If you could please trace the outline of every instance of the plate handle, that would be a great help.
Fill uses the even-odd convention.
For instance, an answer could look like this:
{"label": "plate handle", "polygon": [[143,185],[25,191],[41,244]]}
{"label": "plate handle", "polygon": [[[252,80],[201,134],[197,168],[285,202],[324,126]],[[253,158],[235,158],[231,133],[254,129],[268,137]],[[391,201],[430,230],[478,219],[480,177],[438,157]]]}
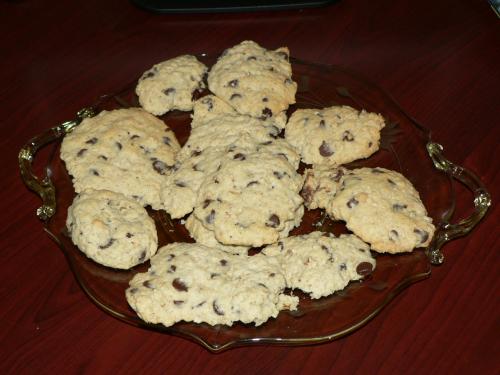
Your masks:
{"label": "plate handle", "polygon": [[444,261],[444,256],[440,249],[446,243],[456,238],[468,234],[481,220],[487,212],[491,204],[491,197],[481,180],[472,172],[447,160],[443,155],[443,146],[437,143],[429,142],[427,145],[427,150],[436,168],[462,183],[474,193],[474,212],[468,217],[461,220],[457,224],[446,223],[442,224],[436,232],[433,240],[427,250],[427,254],[432,265],[441,265]]}
{"label": "plate handle", "polygon": [[76,126],[86,117],[93,117],[97,112],[93,107],[81,109],[77,114],[75,120],[65,122],[58,126],[49,129],[40,135],[33,138],[21,148],[18,157],[19,166],[22,179],[26,186],[40,196],[43,204],[36,210],[36,214],[39,219],[46,222],[55,213],[56,207],[55,188],[50,178],[51,172],[48,166],[45,170],[45,176],[42,178],[37,177],[33,171],[32,167],[32,163],[36,154],[39,149],[70,132]]}

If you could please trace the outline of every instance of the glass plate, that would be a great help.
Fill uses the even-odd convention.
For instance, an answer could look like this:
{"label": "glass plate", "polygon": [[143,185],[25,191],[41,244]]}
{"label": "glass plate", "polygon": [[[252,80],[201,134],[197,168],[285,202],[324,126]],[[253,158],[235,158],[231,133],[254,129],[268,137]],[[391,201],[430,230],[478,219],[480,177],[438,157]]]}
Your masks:
{"label": "glass plate", "polygon": [[[231,347],[258,344],[301,345],[331,341],[352,332],[365,324],[407,286],[430,276],[432,264],[440,264],[444,259],[439,249],[444,243],[471,230],[486,212],[490,202],[488,194],[479,180],[470,172],[451,163],[442,156],[442,147],[430,141],[430,133],[405,114],[386,93],[353,72],[335,66],[323,66],[291,59],[295,80],[298,84],[297,103],[289,109],[290,113],[297,108],[319,108],[342,104],[383,114],[387,124],[382,133],[380,150],[369,158],[352,163],[347,167],[378,166],[395,170],[403,174],[414,184],[438,229],[429,248],[402,255],[378,255],[376,271],[363,281],[351,283],[347,288],[328,297],[314,300],[299,292],[294,293],[300,297],[299,309],[293,312],[283,311],[275,318],[258,327],[237,323],[230,327],[180,322],[171,327],[144,323],[127,304],[124,292],[134,274],[147,270],[149,262],[127,271],[113,270],[95,263],[80,252],[72,243],[65,229],[67,210],[75,195],[70,178],[59,156],[60,140],[85,117],[93,116],[103,109],[107,110],[139,105],[134,93],[135,81],[118,94],[103,96],[94,106],[81,110],[73,121],[66,122],[32,139],[20,152],[19,159],[23,179],[27,186],[40,195],[44,204],[36,211],[48,233],[62,249],[79,284],[92,301],[110,315],[132,325],[179,336],[198,342],[211,351],[220,351]],[[448,223],[454,208],[453,176],[474,191],[476,208],[472,216],[456,224]],[[161,245],[176,241],[193,242],[179,220],[172,220],[164,211],[149,211],[155,220]],[[330,231],[336,234],[348,232],[342,223],[330,221],[321,210],[306,211],[302,224],[290,234],[296,235],[316,230]],[[182,145],[189,135],[190,113],[175,111],[161,117],[175,132]],[[41,147],[50,149],[45,178],[37,178],[32,170],[33,157]],[[214,62],[214,58],[204,55],[198,57],[209,66]]]}

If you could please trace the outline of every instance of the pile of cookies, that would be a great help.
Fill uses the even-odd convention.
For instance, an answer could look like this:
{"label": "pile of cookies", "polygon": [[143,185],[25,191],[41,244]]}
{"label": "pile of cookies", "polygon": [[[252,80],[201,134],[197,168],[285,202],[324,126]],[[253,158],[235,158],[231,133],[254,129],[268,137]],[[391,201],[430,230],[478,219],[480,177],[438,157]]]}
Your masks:
{"label": "pile of cookies", "polygon": [[[73,241],[88,257],[105,266],[126,270],[150,259],[148,272],[135,274],[126,293],[127,301],[143,320],[168,326],[180,321],[231,325],[237,321],[259,325],[286,309],[296,310],[299,300],[292,290],[300,289],[314,299],[328,296],[371,273],[377,265],[371,251],[397,253],[428,245],[434,232],[434,227],[414,187],[399,173],[381,168],[346,169],[343,164],[372,155],[379,148],[380,132],[385,125],[382,116],[346,106],[295,110],[288,120],[286,112],[295,102],[297,84],[293,81],[288,49],[266,50],[253,41],[245,41],[224,52],[210,69],[193,56],[185,55],[159,63],[143,73],[135,89],[141,107],[106,111],[85,120],[63,139],[61,154],[77,194],[68,211],[67,227]],[[195,243],[171,243],[158,249],[158,241],[154,223],[145,210],[146,206],[165,212],[185,225]],[[299,236],[288,236],[291,230],[300,225],[305,209],[323,208],[332,219],[344,221],[352,234],[335,235],[317,231]],[[182,148],[171,129],[157,117],[173,110],[192,111],[191,134]],[[206,89],[210,93],[193,101],[193,93]],[[303,174],[297,173],[301,161],[309,166]],[[257,254],[249,256],[250,248],[261,248]]]}

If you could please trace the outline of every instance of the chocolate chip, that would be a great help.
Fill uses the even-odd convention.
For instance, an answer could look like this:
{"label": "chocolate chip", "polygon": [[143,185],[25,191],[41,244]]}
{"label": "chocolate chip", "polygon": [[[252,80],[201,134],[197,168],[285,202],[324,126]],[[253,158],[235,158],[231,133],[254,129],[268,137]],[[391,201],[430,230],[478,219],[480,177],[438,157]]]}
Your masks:
{"label": "chocolate chip", "polygon": [[139,288],[133,288],[128,291],[132,294],[133,294],[137,293],[138,289]]}
{"label": "chocolate chip", "polygon": [[175,184],[176,186],[181,187],[186,187],[186,184],[185,183],[180,181],[176,181]]}
{"label": "chocolate chip", "polygon": [[284,243],[282,241],[278,241],[278,246],[280,247],[280,251],[283,251],[284,249]]}
{"label": "chocolate chip", "polygon": [[213,109],[213,103],[212,98],[208,97],[210,98],[206,98],[202,100],[202,104],[208,105],[207,106],[207,110],[210,111]]}
{"label": "chocolate chip", "polygon": [[247,61],[254,61],[258,59],[254,56],[249,56],[248,58],[247,56]]}
{"label": "chocolate chip", "polygon": [[203,204],[202,208],[204,209],[209,206],[212,201],[211,199],[206,199],[203,203]]}
{"label": "chocolate chip", "polygon": [[174,300],[173,303],[178,306],[183,304],[185,302],[181,300]]}
{"label": "chocolate chip", "polygon": [[284,80],[284,83],[287,84],[292,84],[293,83],[292,79],[288,78]]}
{"label": "chocolate chip", "polygon": [[276,214],[272,214],[269,218],[267,222],[266,221],[266,226],[274,228],[276,228],[278,227],[280,223],[280,219]]}
{"label": "chocolate chip", "polygon": [[381,174],[385,173],[385,171],[381,169],[377,168],[375,168],[371,170],[371,173],[376,174]]}
{"label": "chocolate chip", "polygon": [[196,157],[202,154],[202,151],[195,150],[193,151],[192,151],[191,155],[192,157]]}
{"label": "chocolate chip", "polygon": [[179,278],[175,278],[172,283],[172,286],[177,290],[183,292],[187,292],[188,290],[188,288],[186,284]]}
{"label": "chocolate chip", "polygon": [[113,244],[115,240],[112,238],[110,238],[108,242],[106,244],[102,245],[99,246],[100,249],[104,249],[108,248]]}
{"label": "chocolate chip", "polygon": [[145,79],[153,77],[156,74],[152,71],[148,71],[150,72],[146,72],[143,76],[142,78]]}
{"label": "chocolate chip", "polygon": [[175,258],[175,254],[169,254],[167,260],[168,261],[170,261]]}
{"label": "chocolate chip", "polygon": [[274,68],[273,67],[269,67],[268,70],[268,71],[273,72],[274,72]]}
{"label": "chocolate chip", "polygon": [[238,153],[234,155],[233,158],[233,159],[242,161],[246,159],[246,156],[245,155],[241,153]]}
{"label": "chocolate chip", "polygon": [[171,87],[169,88],[168,88],[162,91],[163,93],[163,94],[167,95],[167,96],[176,92],[176,89]]}
{"label": "chocolate chip", "polygon": [[194,306],[194,308],[198,308],[202,306],[207,302],[205,301],[203,301]]}
{"label": "chocolate chip", "polygon": [[120,151],[122,148],[122,144],[119,142],[115,142],[115,144]]}
{"label": "chocolate chip", "polygon": [[288,60],[289,56],[286,52],[282,51],[278,51],[280,52],[277,52],[277,55],[281,57],[286,60]]}
{"label": "chocolate chip", "polygon": [[78,157],[82,157],[85,153],[87,150],[86,148],[82,148],[84,149],[80,149],[77,154]]}
{"label": "chocolate chip", "polygon": [[368,275],[369,274],[373,271],[373,267],[371,263],[367,262],[363,262],[357,265],[359,266],[356,267],[356,271],[359,275],[364,276]]}
{"label": "chocolate chip", "polygon": [[330,178],[332,180],[335,182],[339,182],[342,177],[344,174],[344,173],[342,169],[337,169],[334,175],[331,175]]}
{"label": "chocolate chip", "polygon": [[169,137],[165,136],[161,139],[163,139],[163,143],[169,146],[171,145],[171,139]]}
{"label": "chocolate chip", "polygon": [[397,184],[391,179],[387,179],[387,180],[391,185],[396,186]]}
{"label": "chocolate chip", "polygon": [[108,158],[104,155],[99,155],[99,158],[103,160],[108,160]]}
{"label": "chocolate chip", "polygon": [[270,109],[266,107],[262,110],[262,114],[261,118],[264,119],[266,119],[270,117],[272,117],[273,113],[272,113],[271,109]]}
{"label": "chocolate chip", "polygon": [[140,136],[135,134],[131,136],[130,139],[132,140],[140,138]]}
{"label": "chocolate chip", "polygon": [[238,87],[239,81],[237,79],[233,79],[235,80],[232,80],[228,82],[228,86],[234,88]]}
{"label": "chocolate chip", "polygon": [[94,137],[90,139],[85,142],[87,144],[92,144],[92,145],[96,143],[97,143],[98,139],[95,137]]}
{"label": "chocolate chip", "polygon": [[221,274],[217,273],[211,273],[210,276],[211,280],[212,279],[219,276]]}
{"label": "chocolate chip", "polygon": [[132,233],[128,232],[126,234],[127,239],[128,238],[132,238],[134,235]]}
{"label": "chocolate chip", "polygon": [[171,265],[167,271],[167,273],[174,273],[176,271],[176,267],[175,265]]}
{"label": "chocolate chip", "polygon": [[226,266],[228,262],[226,261],[228,260],[222,259],[221,258],[220,263],[222,266]]}
{"label": "chocolate chip", "polygon": [[273,143],[274,142],[270,140],[265,142],[260,143],[260,145],[269,145]]}
{"label": "chocolate chip", "polygon": [[93,175],[98,176],[100,175],[98,171],[94,169],[92,169],[91,172]]}
{"label": "chocolate chip", "polygon": [[161,175],[166,175],[168,171],[169,171],[173,168],[172,167],[167,165],[167,164],[160,160],[155,160],[152,164],[153,167],[155,171]]}
{"label": "chocolate chip", "polygon": [[405,204],[400,204],[396,203],[395,205],[394,203],[392,207],[393,211],[399,212],[407,208],[407,205]]}
{"label": "chocolate chip", "polygon": [[428,240],[429,236],[429,234],[427,231],[416,228],[415,230],[414,228],[414,233],[416,233],[420,238],[420,243],[424,243]]}
{"label": "chocolate chip", "polygon": [[390,230],[389,235],[389,240],[394,241],[399,237],[399,233],[396,230],[392,229],[394,230]]}
{"label": "chocolate chip", "polygon": [[347,267],[345,263],[341,263],[339,267],[340,271],[346,271],[347,269]]}
{"label": "chocolate chip", "polygon": [[326,127],[326,124],[324,120],[321,120],[319,123],[319,127],[324,128]]}
{"label": "chocolate chip", "polygon": [[145,260],[146,256],[146,252],[147,251],[143,250],[140,255],[138,259],[139,262],[143,262]]}
{"label": "chocolate chip", "polygon": [[257,181],[250,181],[247,185],[247,187],[251,187],[250,186],[259,184],[259,182]]}
{"label": "chocolate chip", "polygon": [[370,141],[369,143],[368,141],[368,147],[371,148],[373,144],[374,143]]}
{"label": "chocolate chip", "polygon": [[221,307],[218,305],[216,300],[214,300],[212,305],[213,307],[214,312],[218,315],[221,316],[225,315],[225,314]]}
{"label": "chocolate chip", "polygon": [[347,130],[343,132],[342,136],[342,140],[345,141],[350,142],[354,141],[354,137],[352,133],[349,131]]}
{"label": "chocolate chip", "polygon": [[319,152],[321,156],[326,157],[328,157],[334,154],[334,152],[331,148],[329,144],[325,141],[323,141],[319,148]]}
{"label": "chocolate chip", "polygon": [[262,100],[262,102],[268,102],[268,98],[267,97],[263,97]]}
{"label": "chocolate chip", "polygon": [[311,202],[314,195],[314,191],[310,186],[306,185],[305,184],[303,188],[300,193],[300,194],[306,203],[310,203]]}
{"label": "chocolate chip", "polygon": [[270,272],[269,277],[275,277],[276,274],[275,273],[271,273]]}
{"label": "chocolate chip", "polygon": [[143,286],[150,289],[154,289],[153,285],[151,281],[152,280],[147,280],[143,282]]}
{"label": "chocolate chip", "polygon": [[235,93],[231,95],[230,100],[235,100],[233,99],[241,98],[242,96],[241,94]]}
{"label": "chocolate chip", "polygon": [[206,223],[211,224],[213,223],[215,216],[215,210],[211,210],[210,214],[206,216],[207,217],[205,219]]}
{"label": "chocolate chip", "polygon": [[285,176],[286,172],[284,172],[274,171],[273,174],[276,178],[281,179]]}
{"label": "chocolate chip", "polygon": [[358,199],[357,201],[354,197],[350,199],[346,204],[348,208],[353,208],[353,207],[358,205],[359,203]]}

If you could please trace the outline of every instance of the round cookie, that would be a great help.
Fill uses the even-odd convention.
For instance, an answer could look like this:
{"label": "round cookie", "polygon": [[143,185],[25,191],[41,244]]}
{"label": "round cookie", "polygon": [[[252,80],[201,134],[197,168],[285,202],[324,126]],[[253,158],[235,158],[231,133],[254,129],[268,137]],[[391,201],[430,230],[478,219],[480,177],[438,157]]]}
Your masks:
{"label": "round cookie", "polygon": [[74,190],[78,193],[88,189],[101,189],[114,191],[135,199],[143,205],[149,205],[156,210],[162,208],[160,196],[160,189],[162,182],[174,167],[176,153],[181,149],[174,133],[159,119],[139,108],[130,108],[111,111],[103,111],[94,117],[85,119],[70,133],[64,137],[61,148],[61,159],[65,161],[66,167],[73,180]]}
{"label": "round cookie", "polygon": [[136,87],[136,93],[142,107],[147,111],[155,115],[161,115],[171,110],[190,111],[193,107],[192,95],[195,90],[204,88],[203,77],[207,71],[207,67],[193,56],[189,55],[183,55],[178,57],[167,60],[155,65],[141,76]]}
{"label": "round cookie", "polygon": [[266,153],[262,149],[259,153],[249,154],[238,152],[221,164],[221,168],[202,184],[199,191],[194,213],[206,228],[214,231],[216,239],[223,244],[249,246],[258,246],[275,242],[280,238],[287,236],[289,231],[295,226],[299,224],[303,213],[303,201],[298,193],[302,186],[302,176],[296,173],[295,168],[282,156]]}
{"label": "round cookie", "polygon": [[344,289],[350,281],[358,280],[369,274],[374,270],[376,262],[370,252],[369,246],[354,235],[342,235],[338,238],[330,234],[315,231],[305,235],[285,238],[263,249],[263,254],[276,257],[279,261],[282,267],[288,287],[300,289],[305,292],[310,294],[311,298],[315,299],[330,295],[336,291]]}
{"label": "round cookie", "polygon": [[237,112],[258,118],[269,118],[277,115],[286,110],[290,104],[295,103],[295,96],[297,89],[297,85],[292,79],[292,71],[289,59],[289,51],[285,46],[274,51],[266,50],[253,41],[244,41],[239,44],[226,50],[219,58],[217,62],[211,69],[208,76],[209,89],[216,95],[234,108]]}
{"label": "round cookie", "polygon": [[301,109],[294,112],[286,125],[285,136],[288,142],[296,147],[306,164],[336,166],[370,156],[379,149],[380,132],[385,124],[381,115],[364,111],[359,111],[348,106],[333,106],[322,110],[312,109]]}
{"label": "round cookie", "polygon": [[373,250],[380,252],[397,253],[410,251],[417,247],[425,247],[429,245],[435,230],[434,226],[417,192],[411,183],[402,175],[394,171],[381,168],[361,168],[353,170],[344,170],[339,182],[337,193],[329,201],[322,204],[333,218],[345,221],[348,228],[366,242],[370,243]]}
{"label": "round cookie", "polygon": [[274,258],[261,255],[251,256],[229,254],[221,250],[197,244],[183,243],[173,243],[161,248],[156,256],[151,259],[151,267],[148,272],[135,275],[126,291],[127,301],[142,319],[151,323],[160,323],[168,327],[179,321],[200,323],[204,322],[211,325],[222,324],[230,326],[235,322],[253,323],[257,326],[278,315],[279,311],[285,309],[296,310],[299,298],[283,294],[285,281],[278,262]]}
{"label": "round cookie", "polygon": [[149,259],[157,250],[157,234],[154,221],[149,217],[145,209],[137,202],[120,194],[104,190],[87,190],[76,196],[68,211],[66,225],[74,244],[90,258],[100,264],[110,267],[121,269],[128,269]]}

